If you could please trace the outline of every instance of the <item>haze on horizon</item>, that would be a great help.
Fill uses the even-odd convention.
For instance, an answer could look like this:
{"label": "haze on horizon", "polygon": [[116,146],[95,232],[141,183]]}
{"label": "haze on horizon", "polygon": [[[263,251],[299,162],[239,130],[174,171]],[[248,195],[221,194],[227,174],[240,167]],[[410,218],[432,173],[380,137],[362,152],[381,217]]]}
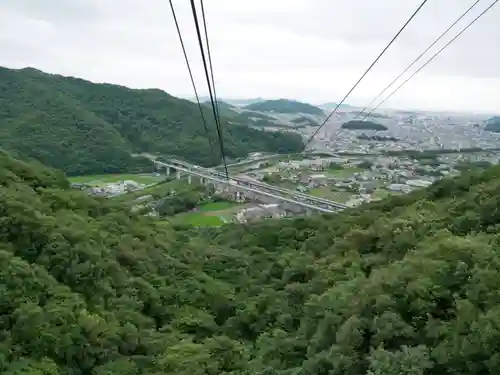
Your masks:
{"label": "haze on horizon", "polygon": [[[371,0],[344,1],[336,0],[258,0],[243,3],[232,0],[205,0],[218,95],[222,98],[291,98],[313,103],[338,102],[422,0],[386,0],[383,9]],[[108,82],[136,88],[160,88],[175,96],[191,98],[193,94],[169,7],[168,1],[150,0],[147,7],[137,0],[53,0],[50,8],[41,0],[4,0],[0,8],[0,51],[0,65],[12,68],[33,67],[47,72],[75,76],[97,82]],[[500,34],[500,6],[496,6],[384,106],[391,108],[399,108],[499,113],[500,97],[500,49],[497,39]],[[442,32],[459,15],[472,4],[473,0],[441,0],[428,2],[393,46],[348,100],[348,104],[364,106]],[[202,66],[188,1],[175,0],[175,4],[200,94],[207,95]],[[489,5],[491,1],[485,0],[458,25],[456,32]],[[453,36],[453,32],[429,54],[438,49]]]}

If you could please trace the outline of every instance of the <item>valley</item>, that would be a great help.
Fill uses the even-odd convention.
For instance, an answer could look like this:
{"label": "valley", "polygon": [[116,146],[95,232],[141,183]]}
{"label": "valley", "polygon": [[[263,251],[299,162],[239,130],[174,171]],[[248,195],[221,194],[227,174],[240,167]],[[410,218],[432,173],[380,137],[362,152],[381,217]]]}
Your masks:
{"label": "valley", "polygon": [[[318,197],[350,207],[408,193],[430,186],[443,177],[457,176],[466,168],[477,167],[486,168],[500,158],[500,152],[488,151],[478,151],[467,153],[445,153],[387,155],[350,155],[322,156],[311,154],[294,158],[290,155],[256,154],[229,167],[230,174],[240,179],[283,188],[299,199]],[[176,223],[189,224],[195,226],[220,226],[225,224],[314,214],[314,211],[291,210],[278,199],[268,199],[253,195],[245,195],[242,190],[237,195],[228,195],[221,185],[214,186],[201,183],[197,178],[184,173],[167,175],[161,161],[153,174],[96,176],[70,178],[74,186],[80,189],[84,186],[91,195],[102,195],[104,191],[108,191],[107,195],[122,201],[128,200],[132,209]],[[169,197],[182,201],[192,193],[198,194],[196,198],[189,197],[185,206],[168,213],[161,213],[161,207]],[[133,181],[138,185],[132,184],[126,189],[126,180]],[[100,187],[92,186],[99,178],[101,182]],[[88,182],[82,186],[82,180]],[[124,187],[120,191],[117,186]]]}
{"label": "valley", "polygon": [[[271,1],[63,1],[5,0],[0,7],[0,207],[0,375],[497,375],[500,367],[500,149],[498,22],[499,0],[395,2]],[[466,30],[468,35],[446,51]],[[416,59],[398,74],[414,55]]]}
{"label": "valley", "polygon": [[[483,312],[494,314],[500,261],[494,246],[497,240],[500,133],[495,133],[496,119],[477,115],[386,110],[367,122],[356,122],[359,107],[345,106],[324,126],[310,144],[304,144],[327,114],[327,109],[292,100],[265,100],[239,105],[221,105],[227,132],[224,136],[230,178],[226,181],[219,156],[211,150],[194,104],[155,90],[130,90],[32,71],[0,70],[0,98],[6,103],[0,140],[8,152],[0,151],[0,201],[3,229],[0,238],[0,276],[2,311],[10,320],[0,328],[4,344],[0,346],[0,370],[43,368],[46,373],[116,374],[161,373],[207,374],[198,370],[205,363],[213,374],[291,373],[299,367],[303,374],[316,374],[324,367],[336,373],[384,373],[377,356],[408,355],[391,365],[397,375],[421,354],[430,359],[421,370],[443,363],[455,373],[471,373],[463,370],[476,355],[450,352],[438,358],[442,345],[462,345],[484,334],[481,328],[460,336],[446,329],[465,319],[483,325]],[[397,342],[402,331],[420,332],[418,336],[408,334],[403,344],[382,347],[373,334],[385,336],[384,342]],[[417,323],[439,325],[441,336],[428,335]],[[494,301],[467,293],[477,286]],[[71,333],[71,342],[54,341],[49,337],[65,337]],[[491,330],[495,343],[500,333]],[[462,311],[463,302],[473,314]],[[496,355],[481,349],[482,356]]]}
{"label": "valley", "polygon": [[[315,127],[300,124],[312,114],[279,112],[266,108],[230,110],[228,121],[251,121],[231,124],[241,130],[231,134],[248,147],[230,153],[228,167],[230,179],[226,181],[220,161],[205,159],[207,150],[192,141],[203,133],[187,133],[180,153],[165,146],[180,140],[165,129],[150,130],[155,121],[122,114],[123,104],[110,104],[94,113],[121,113],[113,124],[113,135],[123,137],[130,124],[142,124],[141,132],[127,135],[145,141],[150,136],[163,146],[145,145],[126,140],[120,148],[122,165],[115,164],[116,151],[90,139],[61,138],[61,144],[78,152],[64,155],[49,146],[38,150],[27,137],[25,146],[11,126],[16,117],[9,117],[3,135],[4,144],[14,153],[0,152],[0,201],[3,229],[0,238],[0,275],[2,314],[10,319],[0,327],[0,338],[10,337],[0,345],[0,370],[43,368],[44,373],[133,374],[207,374],[201,367],[208,366],[211,374],[259,374],[320,373],[322,368],[334,373],[387,373],[378,359],[390,354],[402,357],[390,365],[396,375],[413,364],[420,374],[439,374],[440,365],[462,374],[478,352],[491,359],[496,352],[482,348],[467,354],[450,350],[441,356],[443,344],[464,347],[485,333],[479,328],[457,335],[453,327],[467,319],[472,325],[494,327],[500,265],[495,245],[497,239],[500,139],[487,127],[493,122],[469,115],[389,113],[377,118],[385,128],[342,129],[342,125],[355,117],[356,107],[345,107],[346,113],[332,119],[302,154],[298,152]],[[108,129],[103,122],[65,120],[88,135]],[[55,157],[60,170],[48,168],[39,163]],[[493,343],[500,337],[500,331],[488,327]],[[420,325],[438,327],[441,336],[436,336]],[[381,346],[380,336],[395,346]],[[72,341],[57,341],[52,337],[70,337]],[[272,124],[279,124],[280,132],[270,131]],[[479,289],[486,298],[470,292]],[[38,162],[25,162],[31,155]],[[428,361],[413,361],[424,356]]]}

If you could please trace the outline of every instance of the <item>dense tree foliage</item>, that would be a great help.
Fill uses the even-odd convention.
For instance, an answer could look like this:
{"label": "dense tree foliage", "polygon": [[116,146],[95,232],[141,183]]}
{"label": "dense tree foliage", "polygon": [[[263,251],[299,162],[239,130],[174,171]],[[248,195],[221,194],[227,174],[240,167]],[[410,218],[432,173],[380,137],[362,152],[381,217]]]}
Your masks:
{"label": "dense tree foliage", "polygon": [[363,161],[357,165],[358,168],[365,169],[371,169],[373,165],[373,163],[367,160],[365,160]]}
{"label": "dense tree foliage", "polygon": [[[214,165],[220,163],[215,128],[209,108],[205,108],[205,116],[212,134],[213,152],[207,139],[196,104],[173,97],[160,90],[134,90],[111,84],[96,84],[79,79],[46,74],[34,69],[12,70],[0,67],[0,139],[3,148],[39,160],[45,164],[64,170],[69,174],[108,173],[140,170],[151,166],[151,162],[140,158],[132,158],[131,153],[152,152],[173,155],[202,165]],[[301,150],[302,140],[298,134],[260,131],[241,124],[236,125],[222,119],[224,143],[227,156],[233,158],[244,156],[253,151],[268,151],[282,153],[295,152]]]}
{"label": "dense tree foliage", "polygon": [[341,128],[343,129],[352,130],[372,130],[383,131],[387,130],[387,127],[379,123],[371,121],[356,120],[352,120],[342,124]]}
{"label": "dense tree foliage", "polygon": [[[236,109],[238,109],[236,107],[226,102],[219,100],[217,102],[217,108],[219,112],[220,115],[223,116],[228,117],[233,116],[237,113]],[[202,103],[204,104],[204,105],[212,110],[211,101],[209,100]]]}
{"label": "dense tree foliage", "polygon": [[495,132],[500,132],[500,116],[494,116],[487,121],[486,124],[485,130]]}
{"label": "dense tree foliage", "polygon": [[320,123],[319,123],[315,120],[309,117],[305,116],[301,116],[291,120],[289,120],[293,123],[298,125],[299,126],[320,126]]}
{"label": "dense tree foliage", "polygon": [[398,138],[390,136],[378,136],[380,135],[369,136],[365,134],[360,134],[362,135],[357,136],[357,139],[364,140],[370,140],[380,142],[399,142],[400,140]]}
{"label": "dense tree foliage", "polygon": [[70,189],[61,174],[36,164],[30,165],[0,153],[0,370],[2,374],[70,375],[207,374],[314,375],[319,374],[388,375],[496,374],[500,365],[500,255],[499,250],[500,196],[500,167],[480,172],[468,172],[453,180],[443,179],[428,189],[366,205],[335,216],[317,216],[247,225],[230,225],[202,232],[192,229],[173,228],[166,222],[134,214],[111,200],[95,199]]}
{"label": "dense tree foliage", "polygon": [[209,202],[215,199],[214,194],[204,186],[200,185],[188,185],[188,186],[165,196],[158,200],[158,202],[155,208],[160,217],[167,217],[175,215],[177,213],[189,211],[204,203]]}
{"label": "dense tree foliage", "polygon": [[267,100],[260,102],[249,104],[243,108],[253,111],[273,112],[284,113],[302,113],[320,116],[323,116],[324,114],[323,110],[307,103],[304,103],[293,100],[283,99],[279,99],[275,100]]}

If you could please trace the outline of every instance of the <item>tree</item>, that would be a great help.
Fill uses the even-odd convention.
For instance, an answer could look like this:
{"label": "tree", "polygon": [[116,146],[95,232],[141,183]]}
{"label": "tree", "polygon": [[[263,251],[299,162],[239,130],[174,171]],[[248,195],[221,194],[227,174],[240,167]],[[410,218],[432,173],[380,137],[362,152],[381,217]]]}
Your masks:
{"label": "tree", "polygon": [[233,224],[203,231],[187,227],[176,227],[163,220],[131,213],[129,207],[108,199],[97,199],[71,189],[62,174],[36,163],[25,163],[0,152],[0,372],[7,374],[63,375],[214,374],[231,375],[241,374],[312,375],[318,374],[387,375],[496,374],[499,368],[498,343],[500,339],[500,261],[498,228],[500,223],[500,167],[467,172],[456,178],[439,181],[430,188],[368,204],[333,215],[320,215],[242,225]]}
{"label": "tree", "polygon": [[[25,158],[33,158],[45,164],[62,170],[71,175],[129,172],[152,172],[155,166],[148,158],[131,155],[143,152],[173,156],[206,166],[220,165],[220,154],[211,148],[211,144],[217,144],[216,130],[209,108],[204,108],[209,134],[205,132],[197,105],[186,100],[176,98],[160,90],[134,90],[116,85],[92,83],[81,79],[47,74],[31,68],[15,70],[0,67],[0,100],[2,104],[0,138],[3,148]],[[221,121],[225,124],[222,130],[226,156],[231,159],[242,157],[253,151],[270,151],[280,153],[294,153],[301,150],[303,143],[299,135],[288,132],[263,131],[254,129],[248,121],[236,121],[223,117]]]}

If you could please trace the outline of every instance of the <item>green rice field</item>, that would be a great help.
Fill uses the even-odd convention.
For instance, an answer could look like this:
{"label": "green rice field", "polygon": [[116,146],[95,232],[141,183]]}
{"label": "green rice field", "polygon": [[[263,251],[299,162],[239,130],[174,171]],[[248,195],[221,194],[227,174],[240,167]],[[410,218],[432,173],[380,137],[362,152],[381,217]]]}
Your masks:
{"label": "green rice field", "polygon": [[102,175],[90,175],[69,177],[68,180],[73,183],[82,183],[94,186],[99,186],[104,184],[128,180],[134,181],[141,184],[153,184],[161,181],[166,177],[159,175],[161,176],[157,176],[150,174],[104,174]]}
{"label": "green rice field", "polygon": [[325,170],[325,174],[331,177],[344,178],[350,177],[351,176],[355,173],[364,171],[363,169],[357,168],[345,168],[341,169],[331,169]]}
{"label": "green rice field", "polygon": [[225,223],[223,219],[218,216],[204,215],[198,212],[192,212],[188,213],[181,214],[176,216],[176,220],[183,223],[199,227],[207,227],[220,226]]}
{"label": "green rice field", "polygon": [[219,226],[231,221],[231,218],[234,211],[242,207],[242,204],[228,201],[218,201],[204,204],[199,206],[197,210],[185,213],[181,213],[174,216],[173,220],[178,222],[195,226],[204,227]]}
{"label": "green rice field", "polygon": [[326,187],[321,187],[319,188],[315,188],[310,190],[309,194],[318,197],[332,200],[340,203],[344,203],[350,200],[353,194],[349,192],[341,191],[332,191],[330,188]]}

